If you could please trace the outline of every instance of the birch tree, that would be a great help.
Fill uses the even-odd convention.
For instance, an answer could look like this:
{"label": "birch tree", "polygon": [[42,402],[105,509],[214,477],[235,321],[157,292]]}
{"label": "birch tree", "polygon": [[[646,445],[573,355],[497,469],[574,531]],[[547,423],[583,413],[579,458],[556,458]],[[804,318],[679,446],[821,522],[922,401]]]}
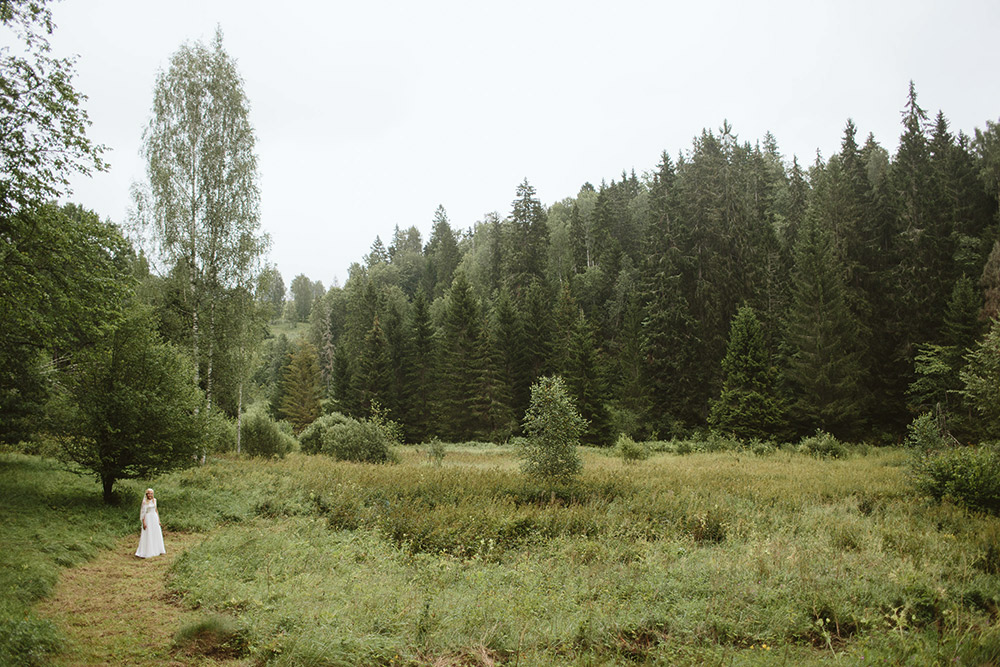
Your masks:
{"label": "birch tree", "polygon": [[194,383],[205,388],[206,409],[212,409],[217,317],[227,293],[245,291],[260,271],[260,261],[269,241],[259,230],[259,193],[255,134],[249,120],[249,105],[235,61],[224,51],[222,31],[218,29],[211,44],[185,43],[171,57],[168,69],[157,74],[151,118],[144,134],[143,153],[146,160],[149,183],[148,200],[139,203],[140,214],[151,224],[164,261],[185,280],[187,314],[189,318]]}

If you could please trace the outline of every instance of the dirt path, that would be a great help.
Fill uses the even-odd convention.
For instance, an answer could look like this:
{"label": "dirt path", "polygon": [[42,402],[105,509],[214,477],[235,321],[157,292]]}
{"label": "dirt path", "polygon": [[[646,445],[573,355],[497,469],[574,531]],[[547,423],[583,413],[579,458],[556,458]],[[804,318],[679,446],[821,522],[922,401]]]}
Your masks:
{"label": "dirt path", "polygon": [[166,533],[164,539],[168,554],[150,559],[139,559],[134,556],[137,536],[122,540],[113,550],[102,553],[86,564],[65,571],[51,596],[38,605],[38,612],[51,618],[70,639],[67,651],[54,658],[53,665],[122,665],[137,666],[239,664],[234,662],[223,663],[202,657],[192,657],[171,653],[171,643],[175,632],[183,625],[199,618],[199,613],[186,610],[172,601],[165,588],[166,573],[178,554],[201,541],[206,535]]}

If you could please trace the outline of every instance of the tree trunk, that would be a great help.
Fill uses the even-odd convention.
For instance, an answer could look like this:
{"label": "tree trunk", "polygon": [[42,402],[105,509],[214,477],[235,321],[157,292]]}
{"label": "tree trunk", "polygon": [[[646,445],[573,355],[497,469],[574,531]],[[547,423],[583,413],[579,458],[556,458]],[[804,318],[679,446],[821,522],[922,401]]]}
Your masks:
{"label": "tree trunk", "polygon": [[243,387],[243,383],[241,379],[239,386],[238,395],[237,418],[236,449],[237,454],[241,454],[241,436],[242,414],[243,416],[242,407]]}
{"label": "tree trunk", "polygon": [[109,505],[114,503],[115,498],[113,492],[113,486],[116,478],[112,475],[106,473],[101,476],[103,491],[103,497],[104,503]]}

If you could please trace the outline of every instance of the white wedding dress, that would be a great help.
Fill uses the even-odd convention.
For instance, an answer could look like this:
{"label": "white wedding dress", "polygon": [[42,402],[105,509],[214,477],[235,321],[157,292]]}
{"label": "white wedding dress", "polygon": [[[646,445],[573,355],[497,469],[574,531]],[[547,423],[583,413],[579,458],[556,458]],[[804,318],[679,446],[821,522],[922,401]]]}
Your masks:
{"label": "white wedding dress", "polygon": [[140,521],[144,520],[146,527],[142,530],[138,547],[135,555],[142,558],[149,558],[165,554],[164,543],[156,506],[156,498],[151,501],[143,501],[140,512]]}

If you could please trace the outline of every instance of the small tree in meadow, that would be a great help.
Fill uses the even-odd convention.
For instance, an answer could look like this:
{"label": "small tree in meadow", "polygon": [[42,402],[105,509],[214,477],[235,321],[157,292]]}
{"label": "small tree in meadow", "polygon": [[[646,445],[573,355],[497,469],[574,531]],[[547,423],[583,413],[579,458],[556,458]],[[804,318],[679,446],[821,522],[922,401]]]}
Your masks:
{"label": "small tree in meadow", "polygon": [[154,318],[149,309],[136,306],[129,309],[120,323],[90,350],[80,356],[66,379],[78,409],[73,436],[64,443],[66,457],[101,480],[104,502],[113,503],[113,486],[119,479],[144,478],[193,464],[204,437],[204,412],[200,418],[196,411],[204,399],[200,391],[191,383],[186,360],[175,348],[160,338]]}
{"label": "small tree in meadow", "polygon": [[966,367],[961,373],[961,378],[965,386],[964,397],[977,414],[983,435],[989,439],[1000,439],[1000,318],[993,320],[989,333],[968,353]]}
{"label": "small tree in meadow", "polygon": [[776,436],[783,426],[782,407],[778,398],[776,372],[769,360],[761,326],[752,308],[743,305],[733,318],[726,355],[722,362],[725,379],[720,397],[712,402],[708,421],[713,428],[744,440],[755,438],[765,439]]}
{"label": "small tree in meadow", "polygon": [[540,378],[531,388],[531,400],[523,421],[525,437],[522,454],[524,472],[548,481],[568,481],[582,470],[582,462],[577,453],[576,448],[588,422],[580,416],[562,378],[558,376]]}

